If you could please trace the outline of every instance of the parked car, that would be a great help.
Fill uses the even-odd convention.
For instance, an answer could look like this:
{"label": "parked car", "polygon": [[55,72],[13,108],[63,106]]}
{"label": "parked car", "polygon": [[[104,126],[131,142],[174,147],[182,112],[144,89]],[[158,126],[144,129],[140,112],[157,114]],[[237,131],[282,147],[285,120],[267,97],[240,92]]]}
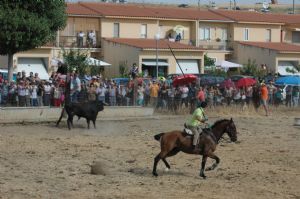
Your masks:
{"label": "parked car", "polygon": [[243,78],[255,78],[253,76],[239,75],[234,75],[229,78],[234,82],[236,82]]}
{"label": "parked car", "polygon": [[125,86],[129,83],[130,79],[128,78],[113,78],[112,80],[118,85],[125,85]]}
{"label": "parked car", "polygon": [[[6,69],[0,69],[0,74],[2,75],[3,79],[7,80],[8,78],[8,70]],[[17,73],[15,72],[13,72],[13,80],[16,81],[17,79]]]}
{"label": "parked car", "polygon": [[225,79],[226,78],[221,76],[205,75],[200,75],[200,85],[203,86],[201,85],[208,86],[214,86],[218,84],[221,84]]}

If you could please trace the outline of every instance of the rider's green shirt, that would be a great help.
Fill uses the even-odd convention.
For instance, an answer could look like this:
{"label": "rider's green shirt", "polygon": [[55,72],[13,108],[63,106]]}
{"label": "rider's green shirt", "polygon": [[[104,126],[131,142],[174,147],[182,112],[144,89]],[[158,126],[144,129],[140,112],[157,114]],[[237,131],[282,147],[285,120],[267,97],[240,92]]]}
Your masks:
{"label": "rider's green shirt", "polygon": [[193,127],[197,127],[201,125],[202,124],[198,119],[202,120],[205,119],[205,114],[203,109],[201,108],[197,108],[193,113],[192,117],[186,122],[186,125]]}

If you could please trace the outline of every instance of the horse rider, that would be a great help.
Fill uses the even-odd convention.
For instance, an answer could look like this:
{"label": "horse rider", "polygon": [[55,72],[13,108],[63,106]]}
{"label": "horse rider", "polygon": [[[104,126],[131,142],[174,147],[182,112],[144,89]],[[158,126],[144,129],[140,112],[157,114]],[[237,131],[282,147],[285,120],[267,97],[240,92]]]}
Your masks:
{"label": "horse rider", "polygon": [[208,119],[206,118],[204,110],[207,106],[207,104],[204,100],[204,102],[198,103],[196,110],[193,112],[192,117],[187,120],[185,124],[186,127],[192,131],[194,136],[193,141],[193,147],[194,149],[197,144],[197,143],[200,133],[201,127],[203,127],[203,126]]}

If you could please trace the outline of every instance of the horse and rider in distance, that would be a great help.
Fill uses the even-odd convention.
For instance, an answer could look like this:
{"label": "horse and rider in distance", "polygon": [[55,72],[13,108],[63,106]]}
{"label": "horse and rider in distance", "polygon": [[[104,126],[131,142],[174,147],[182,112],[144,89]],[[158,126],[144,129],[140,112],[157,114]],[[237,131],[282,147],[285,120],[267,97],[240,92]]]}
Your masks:
{"label": "horse and rider in distance", "polygon": [[[206,171],[213,170],[217,167],[220,162],[220,158],[213,153],[216,149],[217,145],[224,134],[227,133],[233,143],[237,141],[237,132],[236,127],[232,119],[226,119],[220,120],[216,122],[209,128],[200,128],[205,125],[207,120],[204,110],[207,106],[207,102],[203,102],[199,103],[191,118],[185,123],[185,126],[188,130],[179,131],[179,130],[163,133],[158,134],[154,136],[155,140],[159,141],[161,146],[161,152],[154,158],[154,162],[152,174],[155,176],[158,176],[157,171],[157,165],[160,160],[164,162],[167,169],[170,169],[170,166],[166,159],[167,158],[175,155],[181,151],[188,154],[202,155],[202,159],[200,173],[200,177],[206,179],[205,170],[205,165],[208,157],[214,159],[215,163],[211,166],[206,169]],[[199,131],[202,129],[202,132]]]}

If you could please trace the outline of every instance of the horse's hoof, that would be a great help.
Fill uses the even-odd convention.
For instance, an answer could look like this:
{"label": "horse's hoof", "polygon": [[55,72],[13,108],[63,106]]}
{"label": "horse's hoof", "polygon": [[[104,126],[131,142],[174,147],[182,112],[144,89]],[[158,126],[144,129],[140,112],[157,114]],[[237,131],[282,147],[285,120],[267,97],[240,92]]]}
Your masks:
{"label": "horse's hoof", "polygon": [[158,177],[158,174],[153,172],[153,174],[152,172],[153,176]]}

